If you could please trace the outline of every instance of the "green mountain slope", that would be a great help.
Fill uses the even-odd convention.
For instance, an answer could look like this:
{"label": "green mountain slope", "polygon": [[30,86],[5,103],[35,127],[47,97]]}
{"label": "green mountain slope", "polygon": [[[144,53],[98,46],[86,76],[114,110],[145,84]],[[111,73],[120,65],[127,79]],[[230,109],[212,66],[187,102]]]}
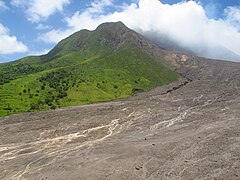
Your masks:
{"label": "green mountain slope", "polygon": [[126,27],[121,22],[116,23],[106,23],[101,25],[94,31],[83,30],[78,32],[63,40],[46,55],[35,57],[27,57],[14,62],[0,65],[0,116],[3,116],[20,112],[52,109],[59,107],[106,101],[127,97],[136,93],[149,90],[154,87],[163,85],[179,79],[178,75],[164,64],[164,60],[154,58],[148,53],[146,48],[141,48],[142,44],[148,44],[139,35]]}

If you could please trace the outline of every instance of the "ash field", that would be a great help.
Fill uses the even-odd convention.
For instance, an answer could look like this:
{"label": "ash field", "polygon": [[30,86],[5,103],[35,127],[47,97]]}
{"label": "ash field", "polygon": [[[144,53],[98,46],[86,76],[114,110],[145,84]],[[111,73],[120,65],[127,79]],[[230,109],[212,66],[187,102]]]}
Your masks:
{"label": "ash field", "polygon": [[177,72],[182,76],[182,80],[168,85],[156,88],[149,92],[144,92],[130,98],[109,102],[78,106],[40,112],[24,113],[0,118],[0,179],[4,180],[11,179],[90,179],[116,179],[136,180],[173,179],[240,179],[240,84],[240,64],[233,62],[210,60],[177,53],[168,53],[165,58],[175,66]]}

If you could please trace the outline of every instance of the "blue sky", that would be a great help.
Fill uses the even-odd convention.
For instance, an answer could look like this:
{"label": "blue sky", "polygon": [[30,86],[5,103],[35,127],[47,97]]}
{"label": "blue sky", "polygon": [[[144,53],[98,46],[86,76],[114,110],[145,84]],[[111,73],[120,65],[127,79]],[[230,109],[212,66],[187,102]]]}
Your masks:
{"label": "blue sky", "polygon": [[[209,46],[209,49],[216,49],[221,46],[240,56],[240,47],[238,47],[240,43],[240,0],[198,0],[194,1],[168,0],[161,0],[161,3],[157,0],[97,0],[88,1],[82,0],[53,0],[49,1],[45,0],[0,0],[0,62],[12,61],[30,55],[37,55],[47,53],[60,40],[66,37],[72,33],[81,29],[88,29],[92,30],[97,27],[100,23],[107,21],[116,21],[121,20],[128,26],[141,33],[154,33],[159,36],[167,36],[184,46],[197,49]],[[203,34],[203,38],[197,38],[197,34]],[[176,19],[181,16],[181,20]],[[182,28],[184,24],[187,28]],[[189,27],[191,31],[188,32]],[[222,33],[216,31],[222,31]]]}

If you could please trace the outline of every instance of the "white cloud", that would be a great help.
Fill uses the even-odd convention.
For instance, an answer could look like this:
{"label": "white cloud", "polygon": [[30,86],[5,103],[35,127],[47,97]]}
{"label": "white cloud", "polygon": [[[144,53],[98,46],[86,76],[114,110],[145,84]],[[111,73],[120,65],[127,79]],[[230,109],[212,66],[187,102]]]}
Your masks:
{"label": "white cloud", "polygon": [[32,22],[38,22],[44,19],[46,19],[51,15],[57,12],[61,12],[62,11],[64,6],[70,3],[70,0],[51,0],[51,2],[50,2],[46,0],[28,0],[30,1],[22,0],[12,0],[11,3],[12,5],[21,7],[26,8],[27,8],[26,12],[28,17],[28,20]]}
{"label": "white cloud", "polygon": [[30,56],[37,56],[46,54],[51,50],[49,49],[42,49],[44,50],[36,51],[31,51],[27,54]]}
{"label": "white cloud", "polygon": [[[94,5],[83,12],[77,12],[71,17],[65,19],[69,29],[63,30],[56,29],[42,35],[41,39],[47,42],[57,42],[61,39],[80,29],[86,29],[93,30],[100,24],[104,22],[108,22],[121,21],[131,28],[142,34],[147,36],[157,41],[162,39],[162,37],[167,37],[172,40],[180,46],[188,49],[202,56],[216,58],[230,58],[229,53],[240,55],[240,33],[235,24],[229,22],[229,18],[216,20],[208,18],[204,9],[201,5],[193,1],[183,2],[177,4],[171,5],[161,3],[159,0],[139,0],[139,3],[132,3],[131,5],[125,6],[124,10],[107,14],[102,13],[102,14],[96,16],[96,13],[91,11],[91,8],[97,9]],[[229,13],[229,17],[239,18],[239,10],[230,8]],[[105,6],[100,6],[99,11],[104,9]]]}
{"label": "white cloud", "polygon": [[91,7],[86,11],[89,11],[91,13],[99,13],[103,12],[103,11],[106,6],[110,6],[114,4],[113,3],[112,0],[95,0],[91,3]]}
{"label": "white cloud", "polygon": [[27,4],[27,1],[23,0],[12,0],[11,3],[12,5],[17,6],[23,6]]}
{"label": "white cloud", "polygon": [[4,1],[0,0],[0,11],[3,10],[8,9],[8,8],[5,3]]}
{"label": "white cloud", "polygon": [[75,30],[71,28],[70,29],[64,30],[55,30],[55,29],[48,32],[44,34],[41,34],[39,38],[41,40],[47,43],[57,43],[61,40],[67,37],[73,33],[74,31],[75,33]]}
{"label": "white cloud", "polygon": [[[82,29],[90,29],[92,30],[96,28],[96,25],[101,23],[103,21],[99,22],[99,23],[94,20],[93,16],[96,16],[96,14],[103,13],[105,7],[112,6],[113,4],[113,0],[95,0],[90,4],[92,5],[83,12],[84,13],[76,12],[72,17],[68,18],[64,18],[70,28],[66,29],[67,30],[54,29],[40,36],[39,39],[47,43],[56,43],[70,35],[74,32],[79,30]],[[82,18],[82,20],[88,20],[88,22],[81,22],[80,22]],[[87,25],[84,23],[88,23],[88,26],[84,26]],[[78,24],[79,22],[81,23],[79,24]],[[82,24],[83,26],[80,25]]]}
{"label": "white cloud", "polygon": [[225,9],[225,13],[227,17],[227,21],[228,19],[230,23],[232,23],[239,28],[240,31],[240,6],[235,6],[233,7],[228,7]]}
{"label": "white cloud", "polygon": [[52,28],[48,25],[45,25],[40,23],[40,25],[39,23],[36,27],[37,30],[44,30]]}
{"label": "white cloud", "polygon": [[11,36],[9,33],[9,30],[1,24],[0,25],[0,54],[9,54],[22,52],[26,52],[28,49],[26,45],[25,45],[21,42],[19,42],[15,36]]}

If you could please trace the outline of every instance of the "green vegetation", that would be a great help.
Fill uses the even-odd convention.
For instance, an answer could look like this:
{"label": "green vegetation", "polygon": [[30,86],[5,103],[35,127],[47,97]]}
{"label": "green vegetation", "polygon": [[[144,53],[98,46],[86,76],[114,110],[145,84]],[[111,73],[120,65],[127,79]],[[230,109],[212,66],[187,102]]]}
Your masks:
{"label": "green vegetation", "polygon": [[[97,30],[93,32],[85,31],[81,31],[60,42],[51,52],[46,55],[38,57],[29,57],[10,63],[0,65],[0,116],[4,116],[20,112],[35,111],[51,109],[72,105],[88,104],[89,103],[107,101],[127,97],[136,93],[147,91],[154,87],[163,85],[179,79],[178,75],[170,69],[141,50],[132,46],[130,41],[120,48],[116,48],[111,42],[115,42],[116,31]],[[107,43],[105,44],[99,39],[104,39]]]}

